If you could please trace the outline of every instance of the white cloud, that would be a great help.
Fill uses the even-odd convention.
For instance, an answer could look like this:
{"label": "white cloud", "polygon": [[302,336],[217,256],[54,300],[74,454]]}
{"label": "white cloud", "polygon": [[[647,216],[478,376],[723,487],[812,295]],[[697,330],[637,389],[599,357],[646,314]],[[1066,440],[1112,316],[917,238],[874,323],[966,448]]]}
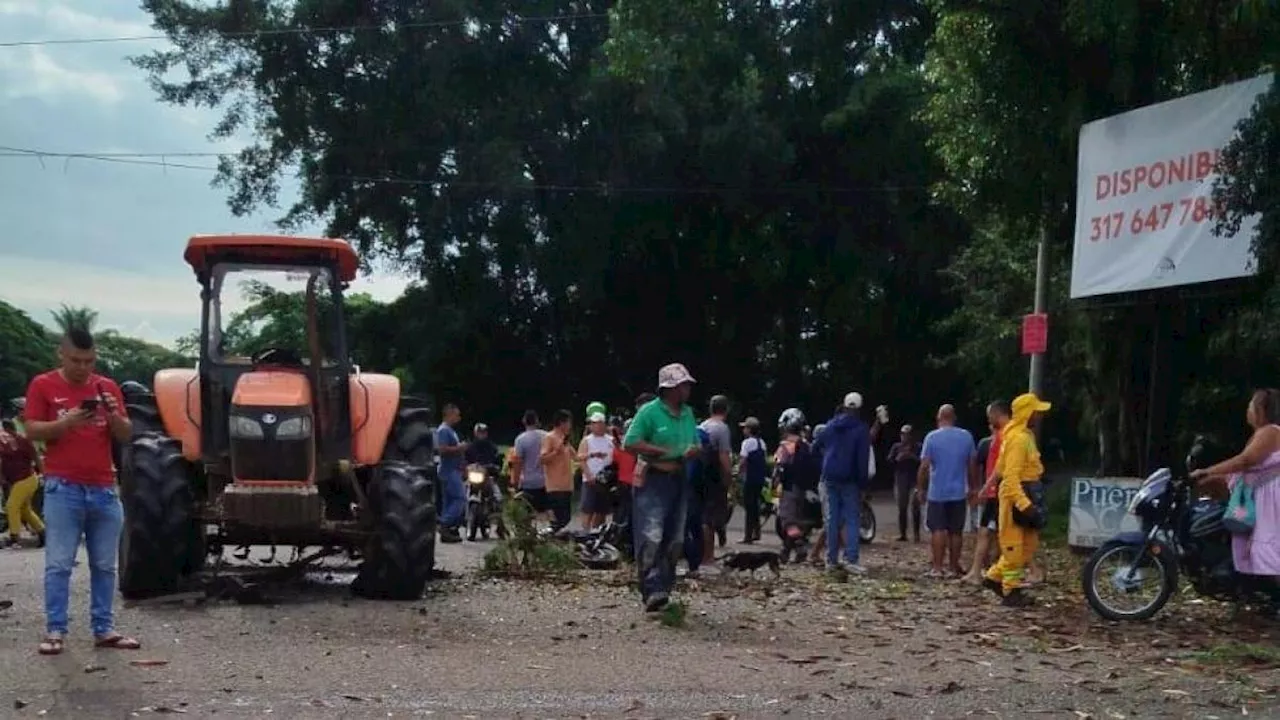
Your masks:
{"label": "white cloud", "polygon": [[114,105],[124,97],[123,84],[118,76],[96,70],[84,68],[78,69],[58,62],[43,47],[33,47],[12,48],[0,55],[0,76],[3,80],[3,91],[5,98],[10,100],[34,98],[52,102],[89,98],[108,105]]}
{"label": "white cloud", "polygon": [[[86,306],[98,311],[102,327],[163,344],[170,344],[178,337],[199,325],[201,307],[198,285],[186,265],[176,258],[173,275],[157,275],[84,264],[0,254],[0,299],[28,312],[37,322],[48,323],[49,313],[61,305]],[[379,301],[388,302],[399,296],[408,284],[408,278],[396,274],[376,273],[356,279],[351,285],[350,292],[367,292]],[[225,297],[224,312],[233,313],[245,306],[240,297]]]}
{"label": "white cloud", "polygon": [[190,274],[185,277],[161,277],[104,267],[11,255],[0,255],[0,298],[22,308],[54,309],[63,304],[88,306],[98,310],[103,323],[112,324],[112,316],[141,314],[156,318],[184,318],[192,325],[198,320],[200,306],[198,286]]}
{"label": "white cloud", "polygon": [[156,34],[148,25],[138,22],[129,22],[83,12],[65,4],[48,2],[44,0],[0,0],[0,17],[21,18],[41,24],[51,34],[30,39],[128,37]]}

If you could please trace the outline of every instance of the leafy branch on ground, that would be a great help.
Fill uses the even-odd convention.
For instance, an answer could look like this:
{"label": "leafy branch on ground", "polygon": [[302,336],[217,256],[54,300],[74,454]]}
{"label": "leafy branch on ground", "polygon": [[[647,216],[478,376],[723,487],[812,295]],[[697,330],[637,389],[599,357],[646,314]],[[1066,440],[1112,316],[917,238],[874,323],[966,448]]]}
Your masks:
{"label": "leafy branch on ground", "polygon": [[567,543],[538,537],[536,522],[536,513],[525,498],[509,498],[503,501],[501,510],[508,537],[500,541],[484,556],[483,572],[492,576],[521,577],[525,578],[561,576],[580,569],[581,565],[573,547]]}

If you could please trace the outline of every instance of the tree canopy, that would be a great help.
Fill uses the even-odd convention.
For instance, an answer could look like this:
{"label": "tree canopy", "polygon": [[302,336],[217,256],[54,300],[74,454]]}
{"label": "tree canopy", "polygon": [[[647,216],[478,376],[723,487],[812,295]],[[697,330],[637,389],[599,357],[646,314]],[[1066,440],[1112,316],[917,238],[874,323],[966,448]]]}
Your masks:
{"label": "tree canopy", "polygon": [[[453,401],[499,428],[514,428],[521,408],[580,407],[595,397],[620,405],[650,386],[657,366],[676,359],[689,365],[707,392],[726,392],[746,411],[765,416],[794,404],[820,416],[851,388],[919,423],[948,400],[970,409],[966,423],[978,429],[982,403],[1025,388],[1017,322],[1031,308],[1036,238],[1045,234],[1052,258],[1050,392],[1057,402],[1053,430],[1067,444],[1101,445],[1108,471],[1134,471],[1148,415],[1170,436],[1206,419],[1235,428],[1246,383],[1263,381],[1275,370],[1269,345],[1239,345],[1266,325],[1266,293],[1179,301],[1174,313],[1155,295],[1134,306],[1104,308],[1067,304],[1077,137],[1082,122],[1256,74],[1274,60],[1274,11],[1263,2],[892,0],[886,2],[669,0],[476,0],[387,3],[259,0],[228,3],[146,0],[143,4],[175,46],[135,59],[165,103],[221,108],[214,136],[251,133],[255,142],[222,162],[218,181],[237,214],[280,202],[279,178],[296,172],[304,190],[280,211],[285,228],[316,220],[355,244],[366,260],[385,259],[416,271],[420,282],[388,306],[352,298],[352,344],[362,365],[405,373],[418,391]],[[1156,408],[1145,394],[1153,322],[1179,342],[1172,374],[1196,379]],[[294,299],[262,297],[250,323],[258,337],[288,330]],[[1242,140],[1273,154],[1242,155],[1239,167],[1266,174],[1275,150],[1268,130]],[[1240,208],[1270,207],[1269,185],[1249,178]]]}

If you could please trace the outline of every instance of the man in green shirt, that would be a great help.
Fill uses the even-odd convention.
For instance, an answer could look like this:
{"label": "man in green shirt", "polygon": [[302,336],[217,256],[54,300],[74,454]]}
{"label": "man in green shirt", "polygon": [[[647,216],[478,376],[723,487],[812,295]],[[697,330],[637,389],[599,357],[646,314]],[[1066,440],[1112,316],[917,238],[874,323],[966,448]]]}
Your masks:
{"label": "man in green shirt", "polygon": [[684,540],[684,525],[690,485],[686,470],[686,461],[696,456],[700,450],[695,420],[688,402],[692,386],[696,382],[683,364],[673,363],[660,368],[658,376],[658,397],[639,408],[623,441],[624,449],[640,457],[634,480],[633,524],[636,541],[636,561],[642,598],[646,612],[657,612],[667,604],[675,578],[675,562]]}

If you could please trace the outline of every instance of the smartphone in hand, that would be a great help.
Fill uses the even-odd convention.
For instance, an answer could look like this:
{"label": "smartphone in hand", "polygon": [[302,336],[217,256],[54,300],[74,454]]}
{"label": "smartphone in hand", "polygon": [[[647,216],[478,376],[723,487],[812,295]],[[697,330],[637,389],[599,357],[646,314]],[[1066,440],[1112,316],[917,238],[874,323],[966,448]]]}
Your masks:
{"label": "smartphone in hand", "polygon": [[100,403],[100,400],[96,398],[89,398],[82,401],[79,409],[84,412],[92,412],[96,411]]}

